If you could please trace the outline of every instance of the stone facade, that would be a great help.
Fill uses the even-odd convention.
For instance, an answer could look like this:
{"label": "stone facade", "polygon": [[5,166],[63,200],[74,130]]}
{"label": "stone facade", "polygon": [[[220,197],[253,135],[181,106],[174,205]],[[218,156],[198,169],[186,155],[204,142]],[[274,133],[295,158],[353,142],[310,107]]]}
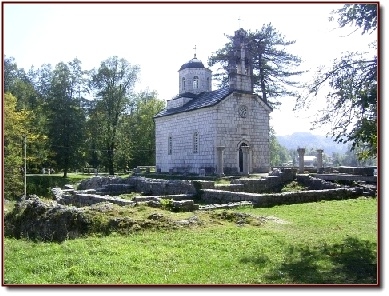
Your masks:
{"label": "stone facade", "polygon": [[[211,107],[154,119],[156,123],[156,159],[157,169],[164,173],[170,170],[174,172],[186,172],[199,173],[201,169],[205,169],[206,174],[216,173],[217,153],[217,146],[224,146],[224,173],[229,174],[236,174],[242,171],[240,167],[240,148],[243,143],[249,147],[249,173],[269,172],[269,108],[259,99],[255,95],[233,92],[220,103]],[[243,106],[247,107],[247,113],[244,118],[239,115],[239,109]]]}
{"label": "stone facade", "polygon": [[185,68],[179,71],[179,93],[183,93],[188,92],[198,94],[198,93],[211,91],[212,76],[212,72],[210,69],[200,68]]}
{"label": "stone facade", "polygon": [[162,172],[208,174],[230,175],[269,172],[270,164],[269,139],[269,115],[272,110],[270,106],[258,96],[253,93],[252,80],[252,70],[250,58],[246,53],[245,40],[246,33],[241,29],[234,33],[236,38],[233,43],[236,48],[234,57],[230,60],[229,86],[215,91],[211,91],[211,71],[205,67],[195,56],[192,60],[182,66],[179,71],[179,96],[167,102],[166,109],[155,116],[156,132],[156,163],[157,171]]}
{"label": "stone facade", "polygon": [[[179,113],[174,116],[162,117],[156,119],[156,162],[157,170],[168,173],[171,168],[175,172],[190,172],[199,173],[201,169],[205,169],[205,173],[213,173],[215,166],[215,159],[216,155],[215,151],[216,127],[215,125],[217,117],[216,111],[212,109],[205,110],[196,110],[189,113]],[[197,152],[194,152],[194,139],[196,132],[198,136],[197,139],[198,143]],[[168,149],[171,149],[171,153],[169,153]],[[171,138],[171,144],[168,143]]]}

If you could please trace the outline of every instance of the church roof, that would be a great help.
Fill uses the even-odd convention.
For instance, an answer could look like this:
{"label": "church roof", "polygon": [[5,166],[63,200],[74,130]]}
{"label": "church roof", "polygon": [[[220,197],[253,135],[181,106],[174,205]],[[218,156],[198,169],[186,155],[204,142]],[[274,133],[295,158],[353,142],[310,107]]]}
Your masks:
{"label": "church roof", "polygon": [[213,106],[221,101],[233,92],[228,86],[223,88],[209,92],[204,92],[199,94],[187,93],[181,94],[175,97],[174,100],[181,97],[192,98],[192,100],[188,102],[181,107],[168,109],[163,110],[154,117],[159,117],[171,115],[183,112],[186,112],[202,108]]}
{"label": "church roof", "polygon": [[200,61],[202,60],[197,59],[196,54],[193,59],[192,59],[188,62],[182,65],[179,71],[188,68],[205,68],[204,64]]}

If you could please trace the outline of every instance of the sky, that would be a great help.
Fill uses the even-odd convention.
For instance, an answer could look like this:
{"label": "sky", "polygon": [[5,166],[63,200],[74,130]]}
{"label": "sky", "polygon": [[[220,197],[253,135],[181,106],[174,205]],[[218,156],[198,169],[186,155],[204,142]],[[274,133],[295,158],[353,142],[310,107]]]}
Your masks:
{"label": "sky", "polygon": [[[302,59],[300,70],[311,70],[300,78],[302,82],[311,80],[317,67],[324,65],[331,65],[333,60],[348,51],[366,51],[371,40],[375,39],[376,35],[362,35],[358,32],[349,35],[355,28],[338,29],[336,22],[329,22],[330,11],[344,6],[341,4],[313,2],[296,4],[256,3],[247,4],[237,3],[198,4],[144,4],[125,3],[119,4],[103,3],[75,4],[70,2],[65,4],[56,3],[52,4],[4,4],[3,52],[6,57],[14,57],[18,67],[27,70],[33,66],[38,68],[45,64],[55,65],[60,62],[69,62],[75,58],[80,59],[84,70],[98,68],[101,62],[112,56],[123,58],[132,64],[141,66],[140,78],[136,90],[156,90],[159,99],[168,100],[178,94],[178,68],[193,58],[195,52],[207,68],[207,59],[228,41],[224,34],[231,35],[239,28],[254,31],[269,23],[287,40],[295,40],[296,44],[286,47],[287,51],[296,55]],[[293,111],[295,101],[293,97],[282,98],[280,108],[272,112],[270,124],[278,135],[288,135],[294,132],[308,132],[312,126],[310,117],[323,105],[325,93],[322,93],[309,111]],[[325,135],[329,128],[313,131],[311,133]],[[209,68],[215,71],[216,67]]]}

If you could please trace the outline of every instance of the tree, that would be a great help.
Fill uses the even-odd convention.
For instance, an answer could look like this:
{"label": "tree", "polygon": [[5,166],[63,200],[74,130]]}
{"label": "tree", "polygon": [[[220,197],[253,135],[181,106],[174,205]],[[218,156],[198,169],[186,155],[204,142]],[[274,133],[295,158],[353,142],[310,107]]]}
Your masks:
{"label": "tree", "polygon": [[85,119],[85,115],[81,106],[80,90],[84,82],[82,77],[81,62],[76,59],[67,64],[62,62],[57,64],[53,72],[48,101],[49,133],[52,151],[55,153],[53,159],[58,169],[62,169],[66,178],[69,169],[80,164],[81,148],[83,141]]}
{"label": "tree", "polygon": [[18,77],[18,70],[17,65],[14,58],[12,57],[4,57],[4,85],[3,83],[4,89],[4,93],[12,93],[14,83]]}
{"label": "tree", "polygon": [[85,166],[94,168],[98,169],[102,164],[102,160],[103,152],[100,147],[103,147],[103,136],[101,132],[101,116],[94,106],[93,101],[89,103],[90,107],[88,108],[89,110],[87,117],[86,127],[85,132],[86,132],[85,137],[85,149],[84,153],[85,157]]}
{"label": "tree", "polygon": [[145,91],[138,93],[135,97],[135,104],[131,107],[131,111],[123,117],[123,120],[119,130],[120,140],[118,143],[118,150],[116,162],[119,164],[125,165],[130,168],[140,165],[146,165],[150,166],[155,165],[155,124],[153,119],[154,115],[161,111],[164,107],[164,102],[157,99],[157,94],[154,92]]}
{"label": "tree", "polygon": [[42,95],[37,90],[35,82],[37,77],[36,72],[32,69],[26,74],[24,69],[19,69],[14,59],[12,58],[6,58],[4,62],[4,80],[5,92],[11,93],[16,99],[16,111],[25,111],[28,115],[28,124],[26,133],[28,137],[27,146],[27,172],[38,171],[42,163],[46,161],[49,154],[49,147],[47,146],[46,123],[47,119],[46,114],[43,109],[45,103]]}
{"label": "tree", "polygon": [[106,158],[109,174],[114,176],[114,155],[118,140],[117,136],[118,126],[122,116],[128,107],[139,70],[139,66],[132,66],[129,62],[124,59],[120,59],[115,56],[108,59],[102,62],[98,70],[92,69],[90,85],[96,96],[95,112],[98,112],[101,126],[99,131],[102,138],[104,147],[102,150],[106,150]]}
{"label": "tree", "polygon": [[23,142],[27,132],[26,129],[26,124],[28,120],[28,112],[24,111],[16,111],[17,99],[10,93],[4,93],[3,111],[4,147],[4,156],[3,154],[4,162],[4,197],[7,199],[13,199],[23,194],[23,171],[24,167],[23,154]]}
{"label": "tree", "polygon": [[[326,108],[317,114],[317,118],[313,123],[314,127],[326,125],[331,125],[331,130],[327,135],[331,136],[337,143],[351,143],[351,150],[358,151],[359,159],[365,159],[377,156],[377,55],[366,53],[349,53],[334,61],[330,69],[319,69],[314,82],[308,86],[308,95],[299,97],[296,104],[295,109],[308,108],[315,100],[323,88],[328,84],[331,90],[326,96]],[[377,10],[377,4],[346,4],[340,9],[332,13],[338,16],[337,20],[340,27],[348,25],[356,26],[356,29],[362,29],[362,34],[376,32],[378,15]],[[375,42],[369,46],[376,50],[377,46]],[[332,15],[330,21],[335,19]]]}
{"label": "tree", "polygon": [[[267,102],[273,107],[280,104],[278,98],[285,96],[292,96],[296,95],[294,90],[299,84],[292,79],[298,76],[304,72],[295,70],[301,63],[300,58],[287,52],[285,49],[288,45],[292,45],[296,41],[287,41],[270,23],[263,26],[260,31],[256,30],[255,32],[247,31],[247,50],[253,61],[253,84],[254,90],[263,100]],[[234,50],[232,40],[234,36],[226,36],[230,40],[223,48],[216,51],[207,61],[210,66],[217,64],[221,65],[221,71],[214,76],[221,82],[221,85],[227,85],[228,79],[227,75],[228,71],[228,62]]]}
{"label": "tree", "polygon": [[271,167],[276,166],[281,166],[285,163],[290,159],[290,156],[288,150],[284,147],[280,145],[276,137],[273,127],[270,127],[270,165]]}

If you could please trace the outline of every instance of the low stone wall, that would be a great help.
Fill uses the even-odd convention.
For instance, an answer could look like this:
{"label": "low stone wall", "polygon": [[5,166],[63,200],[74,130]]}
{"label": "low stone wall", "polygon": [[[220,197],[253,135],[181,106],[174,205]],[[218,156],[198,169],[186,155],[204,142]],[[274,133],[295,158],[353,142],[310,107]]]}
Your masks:
{"label": "low stone wall", "polygon": [[243,184],[227,184],[223,185],[218,185],[213,188],[208,188],[210,189],[214,189],[226,191],[237,192],[242,192],[244,188],[245,185]]}
{"label": "low stone wall", "polygon": [[310,190],[317,190],[332,189],[341,188],[342,186],[338,184],[332,182],[328,182],[324,180],[307,175],[300,174],[296,176],[296,178],[297,182],[308,188]]}
{"label": "low stone wall", "polygon": [[322,200],[338,200],[356,198],[362,195],[362,190],[354,188],[340,188],[336,189],[316,190],[307,191],[267,194],[261,194],[242,192],[238,193],[234,192],[211,189],[204,190],[201,198],[203,202],[212,204],[223,203],[230,203],[246,201],[250,201],[257,207],[269,207],[277,205],[315,202]]}
{"label": "low stone wall", "polygon": [[131,177],[126,179],[126,183],[134,187],[134,192],[141,192],[146,195],[153,195],[157,196],[162,195],[167,195],[190,194],[195,194],[196,190],[192,182],[188,180],[171,180],[153,179],[141,177]]}
{"label": "low stone wall", "polygon": [[91,178],[83,180],[82,180],[77,189],[79,190],[94,189],[102,188],[106,185],[113,184],[125,184],[125,179],[119,177],[113,176],[96,176]]}
{"label": "low stone wall", "polygon": [[336,169],[339,173],[343,173],[355,175],[366,176],[373,176],[374,174],[374,170],[378,168],[376,167],[352,167],[341,166],[336,168]]}
{"label": "low stone wall", "polygon": [[82,193],[78,193],[78,192],[74,194],[64,194],[61,199],[57,200],[58,203],[66,205],[72,205],[78,207],[91,206],[91,205],[103,202],[108,202],[122,206],[130,205],[134,205],[137,203],[133,201],[117,198],[110,196],[103,196],[94,194]]}
{"label": "low stone wall", "polygon": [[172,195],[154,196],[137,196],[130,200],[123,199],[107,195],[103,196],[96,194],[94,189],[89,189],[80,191],[76,191],[73,189],[67,189],[63,190],[60,188],[53,188],[52,191],[54,198],[58,204],[69,205],[80,207],[91,206],[100,203],[109,203],[116,204],[120,206],[134,206],[140,204],[145,204],[155,207],[162,207],[161,200],[166,199],[172,200],[171,205],[172,210],[177,211],[191,211],[196,210],[200,207],[194,203],[193,195],[189,194]]}
{"label": "low stone wall", "polygon": [[[161,199],[171,199],[174,201],[183,201],[185,205],[187,200],[200,200],[208,204],[227,204],[248,201],[260,207],[265,207],[284,204],[311,202],[322,200],[345,199],[354,198],[363,195],[363,189],[342,187],[340,185],[329,182],[306,175],[300,174],[296,176],[295,169],[283,172],[274,172],[274,175],[259,179],[250,178],[246,179],[232,180],[232,184],[216,186],[213,181],[207,181],[171,180],[153,179],[141,177],[130,177],[126,179],[118,178],[96,177],[89,179],[80,188],[90,188],[96,186],[101,186],[104,188],[118,188],[122,191],[131,189],[131,192],[140,192],[143,196],[137,197],[132,201],[124,200],[111,196],[103,196],[96,194],[97,189],[89,189],[81,191],[76,191],[73,189],[68,189],[62,190],[57,188],[53,189],[54,196],[61,196],[57,200],[62,199],[61,203],[70,204],[78,206],[86,206],[97,203],[104,202],[109,202],[121,205],[132,205],[138,202],[148,202],[153,206],[159,206]],[[280,193],[281,188],[287,183],[294,180],[309,188],[309,191],[291,192]],[[117,185],[113,182],[122,182]]]}
{"label": "low stone wall", "polygon": [[[251,178],[243,179],[243,178],[231,181],[231,185],[244,185],[239,187],[239,191],[254,193],[279,192],[280,192],[283,186],[287,183],[293,181],[296,177],[296,169],[286,169],[283,171],[277,171],[273,172],[266,177],[262,177],[261,179],[257,179]],[[238,191],[237,188],[232,187],[230,191]]]}
{"label": "low stone wall", "polygon": [[136,176],[127,178],[97,176],[86,180],[83,180],[78,187],[79,190],[94,189],[98,192],[109,195],[117,195],[134,192],[141,192],[146,195],[153,195],[157,196],[162,195],[195,194],[197,192],[195,182],[201,184],[201,188],[212,188],[214,182],[206,181],[173,180],[154,179]]}

